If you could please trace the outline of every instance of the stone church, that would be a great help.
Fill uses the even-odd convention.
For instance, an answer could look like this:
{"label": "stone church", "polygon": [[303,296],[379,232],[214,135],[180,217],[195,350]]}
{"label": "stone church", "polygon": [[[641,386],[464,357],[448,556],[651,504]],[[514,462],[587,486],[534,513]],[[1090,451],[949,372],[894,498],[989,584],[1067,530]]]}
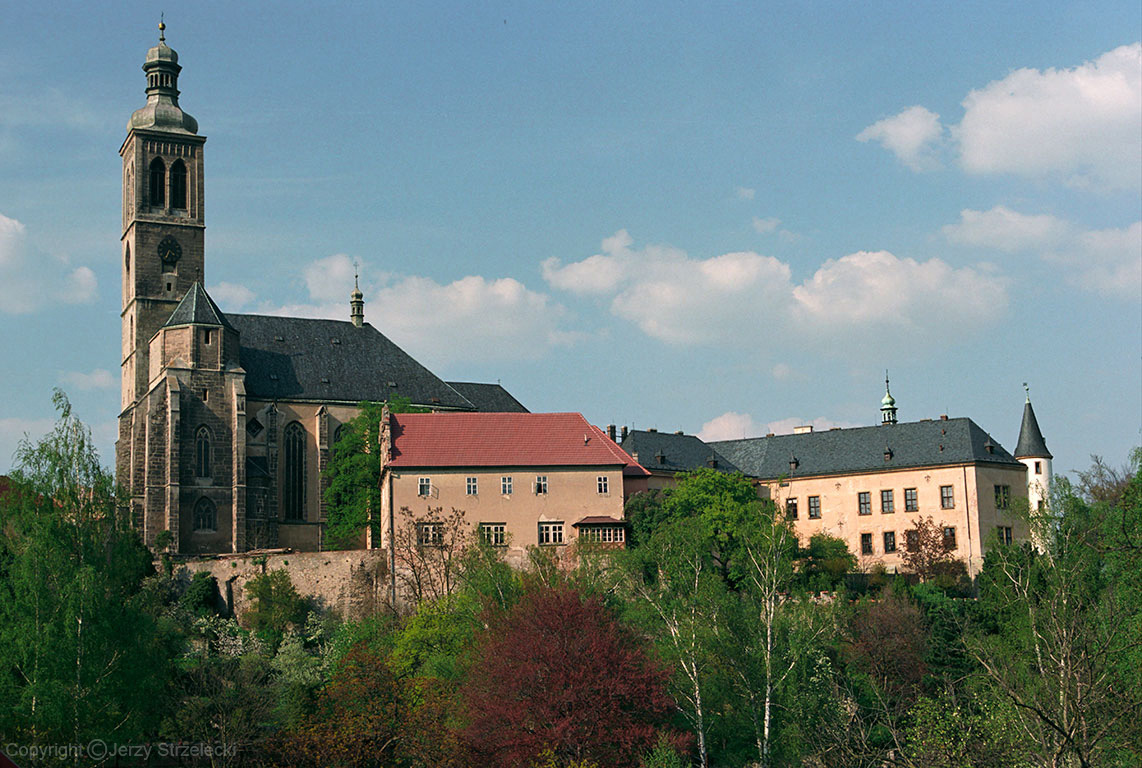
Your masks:
{"label": "stone church", "polygon": [[150,546],[164,530],[171,532],[170,550],[183,553],[226,553],[278,547],[321,550],[325,512],[322,475],[341,426],[356,415],[358,402],[399,396],[436,411],[527,411],[499,385],[443,381],[365,321],[363,295],[354,288],[347,321],[223,313],[205,290],[204,206],[205,202],[204,143],[196,120],[178,106],[178,54],[166,44],[161,24],[159,43],[147,52],[144,64],[147,104],[132,114],[120,152],[123,161],[121,410],[115,467],[121,485],[129,490],[134,522]]}

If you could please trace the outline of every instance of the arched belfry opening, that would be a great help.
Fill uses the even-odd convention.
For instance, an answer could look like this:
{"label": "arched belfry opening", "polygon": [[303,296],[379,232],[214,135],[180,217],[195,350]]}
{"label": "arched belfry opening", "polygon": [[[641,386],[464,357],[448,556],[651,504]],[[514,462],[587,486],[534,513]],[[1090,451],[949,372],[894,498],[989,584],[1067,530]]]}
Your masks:
{"label": "arched belfry opening", "polygon": [[163,207],[165,203],[166,171],[165,164],[161,158],[157,157],[151,161],[149,168],[149,202],[152,207]]}
{"label": "arched belfry opening", "polygon": [[170,208],[174,209],[185,210],[188,208],[187,196],[187,169],[181,158],[172,164],[170,170]]}

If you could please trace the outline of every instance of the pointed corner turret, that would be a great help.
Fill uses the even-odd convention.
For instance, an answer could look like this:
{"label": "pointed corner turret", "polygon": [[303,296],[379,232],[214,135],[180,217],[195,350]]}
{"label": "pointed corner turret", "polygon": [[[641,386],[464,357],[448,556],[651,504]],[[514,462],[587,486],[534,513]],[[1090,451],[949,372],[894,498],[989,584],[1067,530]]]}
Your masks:
{"label": "pointed corner turret", "polygon": [[1025,403],[1019,437],[1014,455],[1017,459],[1034,458],[1052,459],[1053,457],[1047,448],[1045,441],[1038,424],[1028,393]]}
{"label": "pointed corner turret", "polygon": [[171,327],[190,324],[220,326],[234,331],[234,329],[200,282],[194,282],[163,327]]}

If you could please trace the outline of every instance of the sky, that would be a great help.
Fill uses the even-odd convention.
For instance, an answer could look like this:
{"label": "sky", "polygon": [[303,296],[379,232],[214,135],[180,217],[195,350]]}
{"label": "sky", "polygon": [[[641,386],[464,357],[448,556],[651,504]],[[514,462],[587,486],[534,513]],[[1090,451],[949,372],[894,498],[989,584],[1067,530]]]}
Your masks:
{"label": "sky", "polygon": [[1058,474],[1086,468],[1095,453],[1120,466],[1142,439],[1142,23],[1137,2],[719,3],[40,3],[6,13],[0,34],[0,474],[9,471],[17,441],[51,428],[53,387],[64,388],[110,466],[119,407],[120,147],[129,115],[145,103],[142,63],[164,11],[167,41],[181,57],[180,102],[206,137],[206,288],[225,310],[347,319],[355,264],[359,267],[367,320],[445,380],[499,382],[532,411],[580,411],[593,423],[689,432],[710,439],[877,423],[887,368],[902,421],[968,415],[1010,451],[1016,444],[1027,384]]}

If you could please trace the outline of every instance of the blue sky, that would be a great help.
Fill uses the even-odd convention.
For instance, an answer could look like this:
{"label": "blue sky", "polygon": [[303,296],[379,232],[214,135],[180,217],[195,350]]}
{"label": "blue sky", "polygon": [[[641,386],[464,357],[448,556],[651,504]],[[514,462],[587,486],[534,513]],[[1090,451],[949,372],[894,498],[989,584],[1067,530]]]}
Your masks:
{"label": "blue sky", "polygon": [[[354,261],[360,263],[367,319],[445,379],[499,381],[532,410],[581,411],[592,421],[730,437],[817,426],[875,424],[887,367],[903,420],[969,415],[1009,450],[1016,443],[1026,380],[1058,472],[1086,467],[1092,452],[1118,464],[1139,441],[1142,407],[1142,17],[1136,3],[572,3],[235,4],[167,2],[167,40],[180,54],[182,107],[197,118],[206,141],[207,288],[225,309],[347,318]],[[0,388],[0,473],[8,469],[17,438],[51,425],[50,389],[62,385],[93,430],[110,465],[118,410],[120,148],[128,115],[144,103],[143,55],[157,38],[158,3],[50,3],[8,14],[0,31],[0,319],[5,371]]]}

